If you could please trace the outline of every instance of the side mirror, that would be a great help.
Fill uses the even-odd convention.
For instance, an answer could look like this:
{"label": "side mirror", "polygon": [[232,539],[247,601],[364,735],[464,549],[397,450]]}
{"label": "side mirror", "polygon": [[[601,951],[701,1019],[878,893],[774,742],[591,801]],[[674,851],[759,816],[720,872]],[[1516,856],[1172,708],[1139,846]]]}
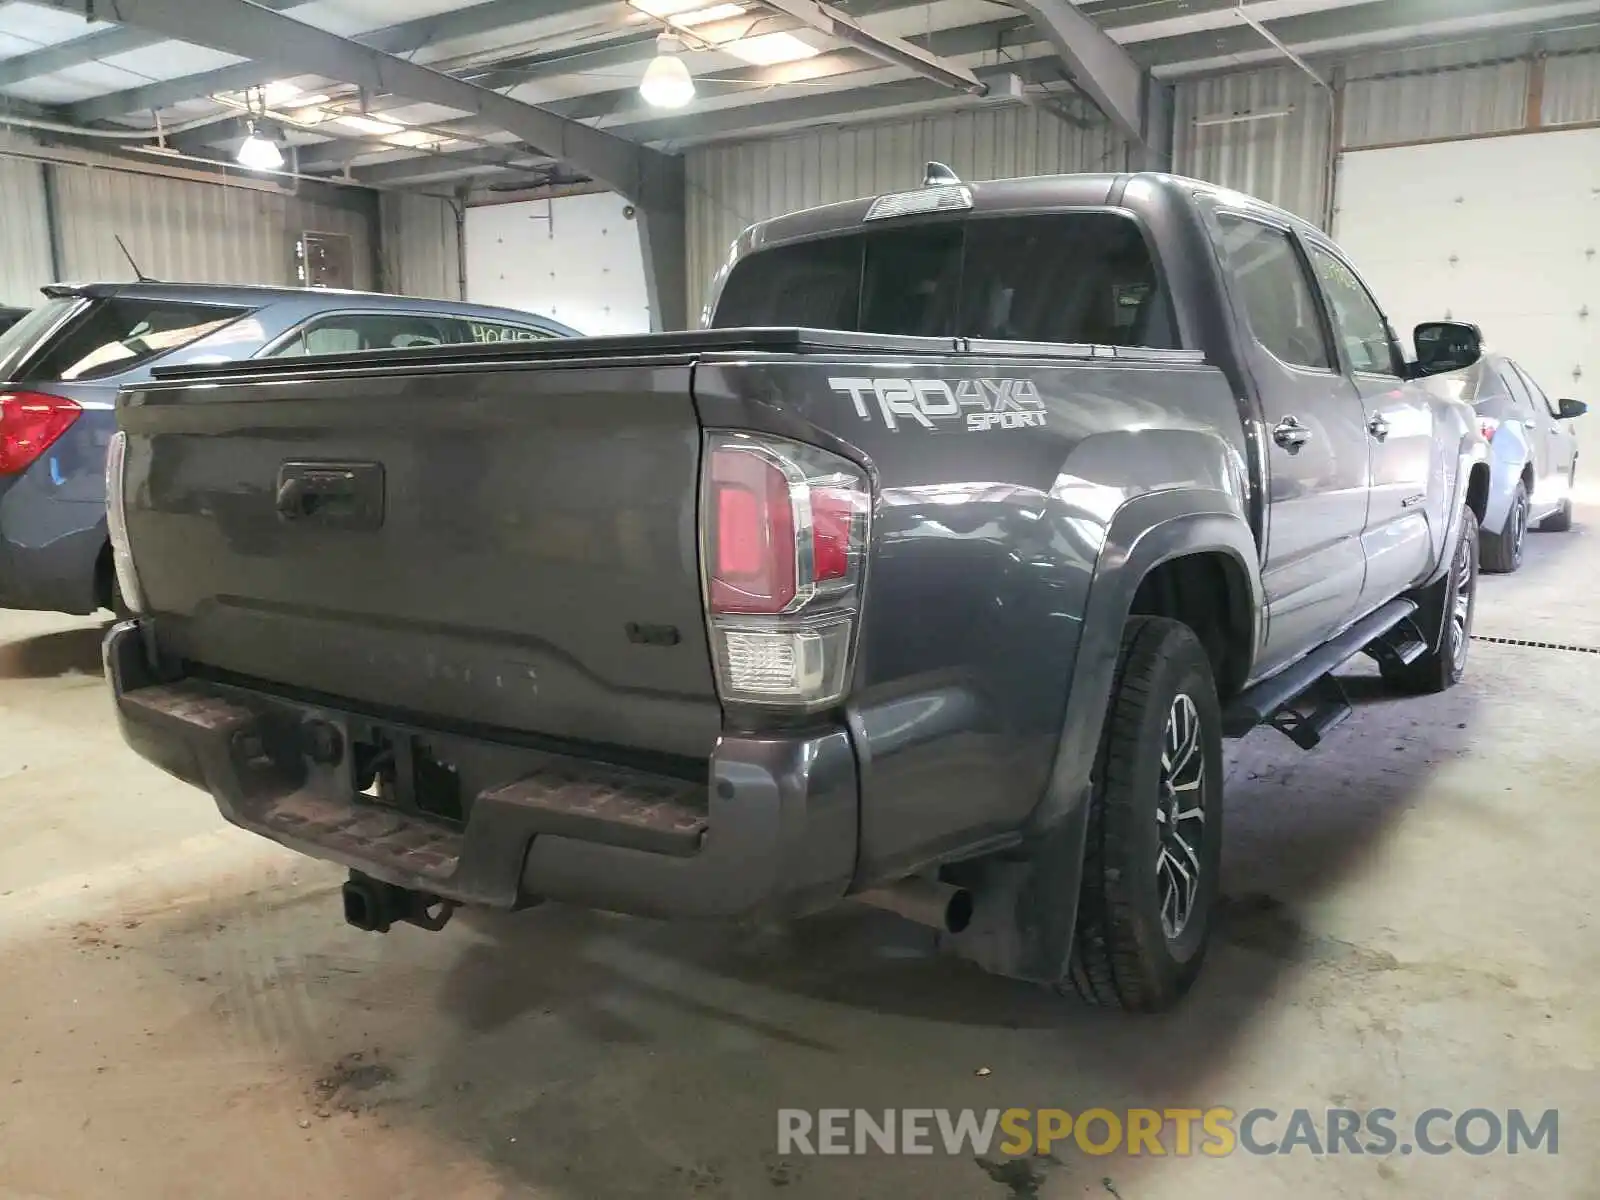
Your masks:
{"label": "side mirror", "polygon": [[1449,320],[1418,324],[1413,332],[1416,355],[1413,377],[1420,378],[1464,369],[1478,363],[1483,352],[1481,331],[1474,325]]}
{"label": "side mirror", "polygon": [[1568,398],[1564,398],[1558,401],[1558,415],[1560,419],[1571,419],[1582,416],[1589,410],[1586,403]]}

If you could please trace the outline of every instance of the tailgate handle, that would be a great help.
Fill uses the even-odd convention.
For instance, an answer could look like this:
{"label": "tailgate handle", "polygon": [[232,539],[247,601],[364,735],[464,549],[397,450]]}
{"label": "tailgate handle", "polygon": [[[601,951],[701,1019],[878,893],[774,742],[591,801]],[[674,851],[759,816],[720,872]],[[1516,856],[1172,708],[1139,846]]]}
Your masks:
{"label": "tailgate handle", "polygon": [[280,469],[274,507],[284,521],[303,521],[349,529],[376,529],[382,524],[384,507],[384,481],[382,465],[377,463],[319,463],[287,462]]}

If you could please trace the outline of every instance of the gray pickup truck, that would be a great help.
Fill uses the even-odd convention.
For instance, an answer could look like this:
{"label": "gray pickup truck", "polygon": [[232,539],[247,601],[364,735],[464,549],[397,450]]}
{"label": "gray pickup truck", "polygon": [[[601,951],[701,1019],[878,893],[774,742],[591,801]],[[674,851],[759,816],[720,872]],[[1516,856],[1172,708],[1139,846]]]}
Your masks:
{"label": "gray pickup truck", "polygon": [[964,183],[935,168],[923,187],[765,221],[742,236],[704,331],[174,368],[121,396],[109,467],[114,560],[132,617],[111,629],[105,651],[125,738],[150,761],[212,793],[227,819],[306,854],[346,864],[345,919],[363,928],[439,927],[458,904],[513,909],[549,899],[656,917],[790,917],[854,898],[940,928],[952,948],[991,969],[1135,1010],[1169,1006],[1197,977],[1219,889],[1223,740],[1271,724],[1308,749],[1350,710],[1332,671],[1365,650],[1396,690],[1436,692],[1460,679],[1468,650],[1488,466],[1472,413],[1411,381],[1470,364],[1481,350],[1472,326],[1421,326],[1409,360],[1350,264],[1320,232],[1278,209],[1196,181],[1141,173]]}

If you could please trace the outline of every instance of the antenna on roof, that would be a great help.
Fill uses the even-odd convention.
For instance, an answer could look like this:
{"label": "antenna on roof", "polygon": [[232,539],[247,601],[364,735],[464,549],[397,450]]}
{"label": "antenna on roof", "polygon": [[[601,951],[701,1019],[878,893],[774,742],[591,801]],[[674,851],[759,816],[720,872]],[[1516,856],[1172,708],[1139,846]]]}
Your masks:
{"label": "antenna on roof", "polygon": [[935,161],[931,161],[926,164],[923,187],[944,186],[958,184],[962,182],[954,171],[947,165]]}
{"label": "antenna on roof", "polygon": [[114,235],[114,239],[132,268],[138,282],[143,283],[160,282],[144,274],[129,250],[119,235]]}

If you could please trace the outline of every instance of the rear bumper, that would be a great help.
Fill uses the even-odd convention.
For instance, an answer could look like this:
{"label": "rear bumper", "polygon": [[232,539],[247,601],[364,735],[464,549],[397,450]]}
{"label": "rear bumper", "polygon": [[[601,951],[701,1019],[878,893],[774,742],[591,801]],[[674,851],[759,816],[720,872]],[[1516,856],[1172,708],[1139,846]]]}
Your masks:
{"label": "rear bumper", "polygon": [[855,865],[858,803],[855,759],[847,735],[839,729],[798,738],[722,738],[710,762],[707,782],[690,782],[450,732],[392,724],[383,727],[404,738],[425,739],[429,754],[456,769],[473,794],[465,822],[450,822],[358,798],[347,752],[328,762],[327,730],[337,730],[344,748],[372,722],[355,712],[290,700],[266,692],[196,680],[160,681],[151,665],[139,621],[114,625],[104,645],[124,739],[144,758],[213,795],[225,819],[302,853],[348,866],[387,882],[458,902],[508,909],[547,899],[655,917],[787,916],[827,906],[842,897]]}

